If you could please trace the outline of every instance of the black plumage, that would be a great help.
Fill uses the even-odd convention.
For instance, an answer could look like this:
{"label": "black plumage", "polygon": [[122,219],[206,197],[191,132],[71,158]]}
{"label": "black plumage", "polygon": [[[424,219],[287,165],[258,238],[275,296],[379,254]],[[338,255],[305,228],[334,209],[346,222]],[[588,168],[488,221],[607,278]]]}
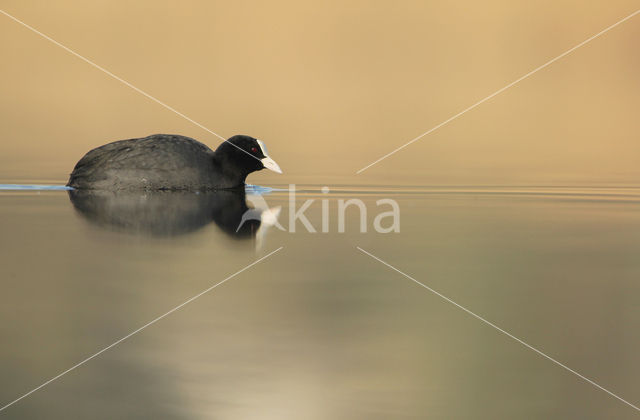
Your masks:
{"label": "black plumage", "polygon": [[146,137],[113,142],[89,151],[75,166],[67,185],[77,189],[116,190],[195,190],[243,188],[246,177],[252,172],[266,168],[281,173],[280,168],[267,154],[263,143],[255,138],[243,135],[236,135],[224,142],[214,151],[205,145],[191,138],[178,135],[157,134]]}

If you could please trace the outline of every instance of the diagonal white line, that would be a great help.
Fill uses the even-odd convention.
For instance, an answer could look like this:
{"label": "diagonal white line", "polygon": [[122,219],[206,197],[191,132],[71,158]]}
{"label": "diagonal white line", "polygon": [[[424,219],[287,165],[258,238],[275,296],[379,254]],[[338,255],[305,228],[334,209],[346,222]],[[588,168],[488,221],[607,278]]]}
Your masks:
{"label": "diagonal white line", "polygon": [[582,379],[613,397],[640,412],[639,407],[627,401],[593,381],[558,361],[513,335],[487,320],[426,285],[372,254],[357,246],[355,247],[365,254],[412,281],[474,317],[479,320],[497,330],[531,350]]}
{"label": "diagonal white line", "polygon": [[194,296],[177,306],[135,330],[111,344],[64,371],[16,399],[5,405],[0,408],[0,412],[11,406],[49,384],[86,363],[96,357],[141,331],[193,301],[210,291],[226,282],[232,278],[248,269],[269,257],[284,248],[281,247],[260,258],[224,279]]}
{"label": "diagonal white line", "polygon": [[550,60],[498,90],[488,96],[442,122],[429,130],[421,134],[410,141],[400,146],[366,166],[357,171],[357,175],[374,165],[387,158],[434,131],[454,120],[485,102],[515,85],[525,79],[588,43],[593,40],[604,34],[610,30],[633,17],[640,12],[640,10],[636,10],[635,12],[622,19],[573,47],[556,57]]}
{"label": "diagonal white line", "polygon": [[54,44],[80,59],[90,65],[94,67],[146,97],[183,118],[202,129],[216,136],[222,140],[228,143],[252,157],[260,161],[260,159],[236,145],[227,141],[225,138],[170,106],[144,91],[140,89],[101,66],[90,60],[78,53],[41,32],[10,14],[0,9],[0,12],[9,18]]}

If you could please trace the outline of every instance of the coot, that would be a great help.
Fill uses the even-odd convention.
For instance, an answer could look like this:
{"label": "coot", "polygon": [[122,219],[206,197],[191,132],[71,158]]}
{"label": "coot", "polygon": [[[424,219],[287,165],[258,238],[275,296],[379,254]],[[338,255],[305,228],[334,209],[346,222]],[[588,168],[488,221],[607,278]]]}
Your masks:
{"label": "coot", "polygon": [[113,142],[89,151],[76,165],[69,178],[68,186],[78,189],[109,190],[200,190],[244,188],[244,183],[248,174],[266,168],[282,174],[277,163],[268,156],[264,142],[245,135],[236,135],[224,142],[214,151],[205,145],[191,138],[178,135],[156,134],[146,137]]}

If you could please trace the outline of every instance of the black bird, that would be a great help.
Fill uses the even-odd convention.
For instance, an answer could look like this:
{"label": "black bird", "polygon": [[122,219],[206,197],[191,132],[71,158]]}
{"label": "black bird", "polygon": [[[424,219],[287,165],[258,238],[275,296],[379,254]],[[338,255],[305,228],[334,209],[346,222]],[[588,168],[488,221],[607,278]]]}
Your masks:
{"label": "black bird", "polygon": [[112,142],[94,149],[85,154],[75,166],[67,185],[76,189],[110,190],[192,190],[235,189],[244,188],[245,178],[252,172],[266,168],[279,173],[283,173],[277,163],[268,156],[264,143],[250,136],[236,135],[224,142],[214,151],[205,145],[191,138],[178,135],[157,134],[146,137]]}

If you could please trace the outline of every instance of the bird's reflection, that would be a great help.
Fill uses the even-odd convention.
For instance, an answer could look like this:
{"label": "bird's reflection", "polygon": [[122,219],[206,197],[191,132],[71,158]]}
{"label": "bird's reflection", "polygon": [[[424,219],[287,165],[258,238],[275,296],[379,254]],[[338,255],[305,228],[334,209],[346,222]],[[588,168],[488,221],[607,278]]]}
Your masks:
{"label": "bird's reflection", "polygon": [[136,192],[80,190],[71,190],[68,195],[75,209],[91,223],[108,229],[150,236],[176,236],[196,231],[213,221],[220,229],[232,237],[240,239],[255,238],[260,242],[263,238],[267,228],[277,223],[280,208],[262,209],[250,208],[247,204],[245,191],[227,191],[187,192],[166,191]]}

